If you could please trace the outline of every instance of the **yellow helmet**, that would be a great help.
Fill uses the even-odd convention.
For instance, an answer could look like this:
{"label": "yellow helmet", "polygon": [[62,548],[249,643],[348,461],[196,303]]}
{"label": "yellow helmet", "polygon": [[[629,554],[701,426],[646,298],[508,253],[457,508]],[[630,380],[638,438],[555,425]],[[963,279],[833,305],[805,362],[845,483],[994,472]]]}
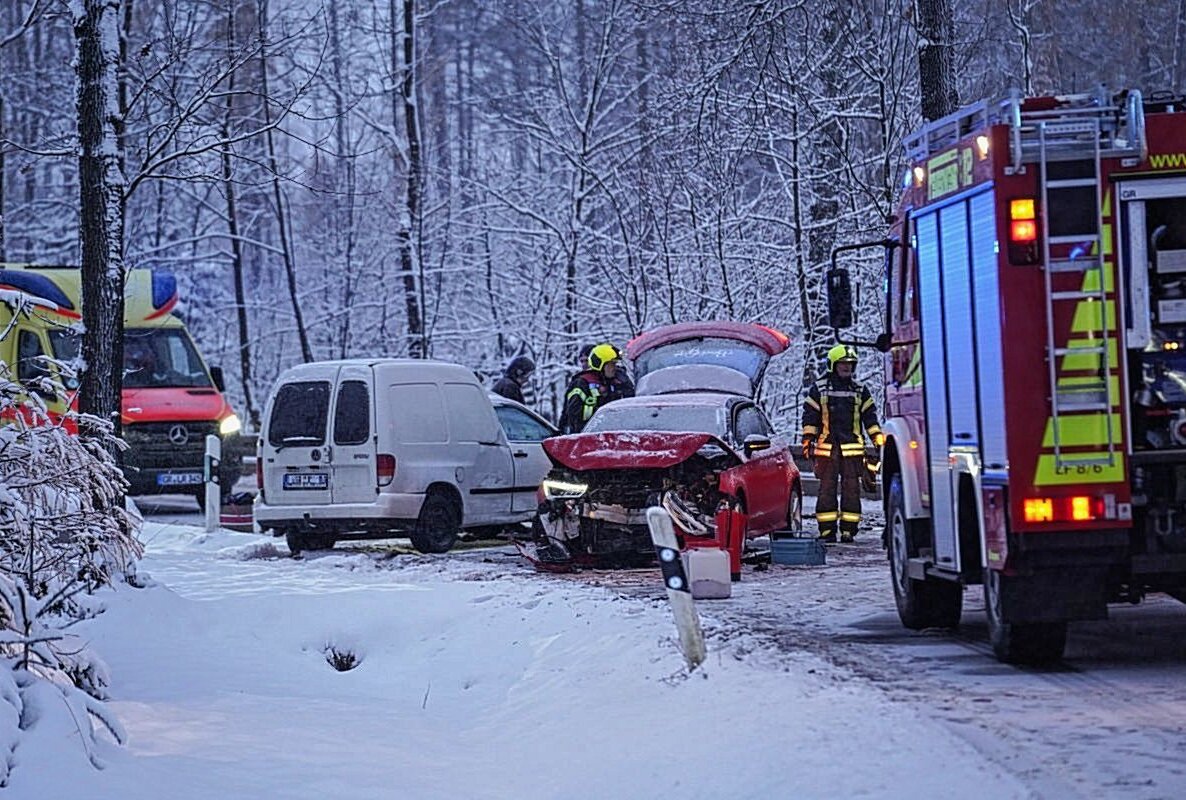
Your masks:
{"label": "yellow helmet", "polygon": [[828,366],[829,371],[834,371],[835,365],[841,362],[857,364],[857,355],[855,349],[847,345],[837,344],[829,350],[827,354]]}
{"label": "yellow helmet", "polygon": [[602,371],[606,363],[621,360],[621,354],[615,346],[609,343],[603,343],[595,346],[589,353],[587,361],[589,365],[593,370]]}

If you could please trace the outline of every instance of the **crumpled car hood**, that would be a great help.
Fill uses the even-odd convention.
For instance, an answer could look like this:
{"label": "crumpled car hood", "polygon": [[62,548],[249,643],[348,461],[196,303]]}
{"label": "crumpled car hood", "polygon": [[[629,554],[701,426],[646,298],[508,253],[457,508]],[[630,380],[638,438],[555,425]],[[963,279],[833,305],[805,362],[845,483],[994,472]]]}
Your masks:
{"label": "crumpled car hood", "polygon": [[716,437],[707,433],[684,433],[653,431],[626,431],[577,434],[551,438],[543,441],[543,448],[556,465],[577,471],[608,469],[652,468],[659,469],[673,466],[687,460],[707,444],[717,445],[725,452],[732,452]]}

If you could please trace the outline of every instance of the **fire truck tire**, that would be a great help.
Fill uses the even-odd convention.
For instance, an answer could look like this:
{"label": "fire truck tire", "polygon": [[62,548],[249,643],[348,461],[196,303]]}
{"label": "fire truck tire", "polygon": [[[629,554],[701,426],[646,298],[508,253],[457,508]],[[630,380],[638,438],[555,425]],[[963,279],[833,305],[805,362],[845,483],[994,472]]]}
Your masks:
{"label": "fire truck tire", "polygon": [[984,584],[985,604],[990,642],[997,659],[1005,663],[1024,665],[1043,665],[1058,662],[1063,657],[1067,635],[1067,622],[1011,623],[1003,621],[1001,611],[1001,582],[1009,579],[996,570],[985,570]]}
{"label": "fire truck tire", "polygon": [[895,600],[903,627],[914,630],[929,628],[954,628],[958,626],[962,610],[962,584],[936,579],[917,580],[909,577],[908,560],[917,554],[925,529],[922,524],[907,519],[901,476],[894,475],[890,483],[887,506],[887,525],[889,529],[889,556]]}
{"label": "fire truck tire", "polygon": [[431,490],[426,497],[415,525],[410,533],[410,539],[413,546],[419,553],[444,553],[450,550],[457,540],[462,520],[461,511],[454,499],[442,490]]}

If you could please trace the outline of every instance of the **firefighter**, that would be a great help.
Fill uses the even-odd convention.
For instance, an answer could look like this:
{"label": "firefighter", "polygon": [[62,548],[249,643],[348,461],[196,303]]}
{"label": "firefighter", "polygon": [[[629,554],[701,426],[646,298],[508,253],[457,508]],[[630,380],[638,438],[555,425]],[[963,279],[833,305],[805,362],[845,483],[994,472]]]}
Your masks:
{"label": "firefighter", "polygon": [[579,433],[597,408],[612,400],[633,395],[633,387],[627,379],[628,388],[620,385],[618,376],[621,358],[620,351],[611,343],[601,343],[590,349],[584,369],[571,378],[565,393],[565,403],[560,422],[561,433]]}
{"label": "firefighter", "polygon": [[[853,379],[857,358],[855,350],[850,346],[838,344],[827,352],[828,373],[810,388],[804,404],[802,420],[804,455],[814,460],[814,471],[819,481],[816,511],[820,539],[827,542],[835,541],[838,526],[840,542],[851,542],[857,533],[861,517],[861,491],[862,473],[866,469],[865,448],[862,427],[875,444],[880,446],[882,439],[874,401],[868,390]],[[837,482],[840,496],[837,504]]]}
{"label": "firefighter", "polygon": [[493,384],[492,391],[497,394],[520,403],[525,403],[523,390],[535,368],[535,363],[529,356],[520,355],[512,359],[505,370],[503,375]]}

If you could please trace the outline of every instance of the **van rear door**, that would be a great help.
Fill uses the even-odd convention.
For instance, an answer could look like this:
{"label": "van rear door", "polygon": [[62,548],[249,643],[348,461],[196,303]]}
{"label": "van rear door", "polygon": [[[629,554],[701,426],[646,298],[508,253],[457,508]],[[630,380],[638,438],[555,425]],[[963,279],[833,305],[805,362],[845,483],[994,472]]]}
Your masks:
{"label": "van rear door", "polygon": [[338,368],[328,366],[322,375],[306,372],[298,379],[282,383],[273,395],[268,413],[267,431],[263,446],[265,493],[270,506],[328,504],[331,499],[330,447],[327,442],[327,427],[332,394]]}
{"label": "van rear door", "polygon": [[376,452],[374,440],[374,415],[372,399],[372,367],[359,365],[350,365],[340,368],[333,406],[332,446],[329,459],[331,466],[331,495],[333,503],[374,503],[377,495]]}

